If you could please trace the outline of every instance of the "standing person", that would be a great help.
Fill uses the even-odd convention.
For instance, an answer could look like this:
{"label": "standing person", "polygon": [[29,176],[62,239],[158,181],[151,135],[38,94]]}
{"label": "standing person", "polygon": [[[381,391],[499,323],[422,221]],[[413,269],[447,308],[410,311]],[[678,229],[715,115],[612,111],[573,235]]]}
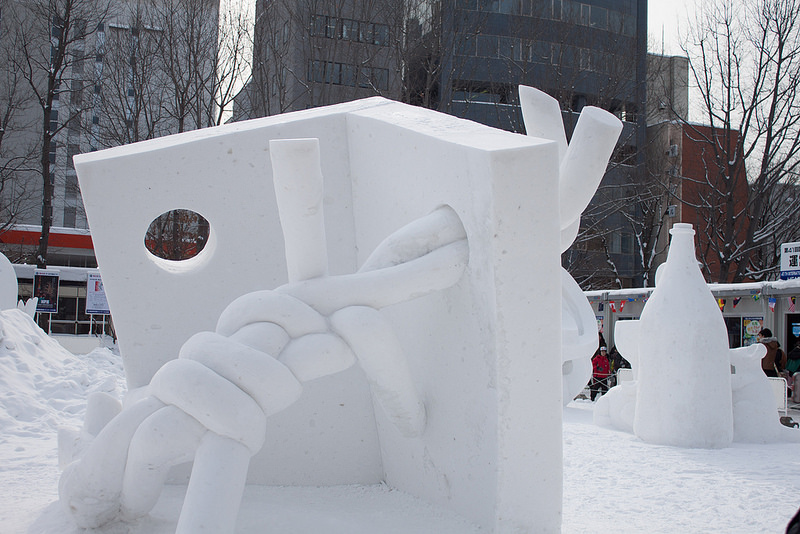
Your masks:
{"label": "standing person", "polygon": [[767,353],[762,359],[762,369],[765,374],[770,377],[778,377],[780,372],[785,368],[786,362],[786,357],[784,353],[780,348],[777,338],[773,336],[770,329],[766,328],[760,331],[757,338],[759,342],[765,345],[767,349]]}
{"label": "standing person", "polygon": [[613,346],[607,356],[610,364],[610,372],[611,376],[609,380],[609,387],[614,387],[617,383],[617,373],[619,369],[626,368],[630,368],[630,363],[626,361],[617,350],[615,346]]}
{"label": "standing person", "polygon": [[607,354],[607,348],[604,346],[600,348],[599,353],[592,358],[593,372],[590,386],[591,396],[591,400],[594,401],[596,397],[608,391],[607,381],[610,374],[610,365]]}

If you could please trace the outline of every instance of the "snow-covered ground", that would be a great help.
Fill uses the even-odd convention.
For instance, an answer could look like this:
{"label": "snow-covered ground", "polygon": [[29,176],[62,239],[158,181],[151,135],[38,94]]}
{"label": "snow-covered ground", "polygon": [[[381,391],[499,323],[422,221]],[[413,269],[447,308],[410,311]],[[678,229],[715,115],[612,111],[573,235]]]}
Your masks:
{"label": "snow-covered ground", "polygon": [[[687,449],[648,445],[634,436],[595,426],[592,422],[592,402],[576,400],[564,410],[564,533],[625,532],[723,532],[734,533],[781,532],[800,505],[800,449],[797,444],[750,445],[737,444],[721,450]],[[0,319],[0,531],[5,533],[68,534],[86,531],[75,528],[57,503],[58,460],[56,428],[81,426],[87,394],[102,390],[119,396],[125,391],[120,357],[103,348],[81,357],[69,354],[50,339],[31,329],[17,312],[1,312]],[[482,531],[451,513],[384,486],[317,488],[275,488],[248,486],[237,525],[238,533],[423,533],[462,534]],[[108,534],[155,534],[173,532],[182,499],[182,486],[168,486],[150,517],[132,524],[118,524],[96,531]]]}

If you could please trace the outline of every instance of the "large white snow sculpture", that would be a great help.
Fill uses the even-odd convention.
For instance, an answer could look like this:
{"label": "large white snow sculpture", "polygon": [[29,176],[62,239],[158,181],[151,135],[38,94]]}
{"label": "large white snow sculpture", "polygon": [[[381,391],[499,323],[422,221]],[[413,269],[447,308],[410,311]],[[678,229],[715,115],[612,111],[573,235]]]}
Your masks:
{"label": "large white snow sculpture", "polygon": [[[276,402],[292,400],[298,390],[285,368],[303,388],[296,402],[267,418],[255,390],[243,401],[263,434],[261,452],[250,458],[249,483],[325,485],[380,482],[453,509],[493,532],[560,531],[561,499],[561,363],[560,314],[561,300],[559,178],[570,165],[552,141],[504,132],[423,109],[375,98],[173,136],[76,157],[76,166],[131,389],[150,386],[170,402],[134,390],[123,411],[94,440],[123,446],[110,455],[117,470],[76,466],[83,496],[118,484],[103,477],[126,477],[126,462],[154,467],[154,471],[131,470],[136,484],[157,487],[165,465],[186,458],[199,445],[194,467],[201,479],[240,484],[241,470],[218,481],[213,459],[229,455],[239,467],[259,444],[258,432],[214,423],[213,412],[225,419],[226,408],[201,397],[203,425],[179,414],[200,408],[187,405],[178,393],[192,388],[175,366],[187,366],[198,380],[216,380],[202,369],[218,366],[204,350],[236,342],[243,346],[232,351],[246,363],[254,345],[259,352],[279,354],[272,364],[281,378]],[[155,216],[179,207],[203,214],[212,227],[207,245],[195,259],[175,263],[154,258],[142,246],[145,230]],[[279,154],[307,151],[309,142],[267,144],[270,139],[317,138],[325,184],[323,196],[296,192],[281,200],[281,166]],[[608,114],[590,112],[572,139],[606,139],[620,124]],[[170,420],[185,429],[183,436],[163,443],[165,455],[148,458],[147,435],[157,435]],[[284,215],[284,203],[301,197],[314,205],[292,224]],[[469,242],[469,267],[454,286],[462,261],[446,260],[462,245],[461,227]],[[194,498],[189,490],[184,515],[208,515],[203,498]],[[592,168],[604,168],[608,158],[586,147]],[[142,510],[150,503],[118,496],[127,508]],[[234,510],[236,497],[212,504],[222,510]],[[288,318],[280,323],[272,306],[279,301]],[[201,445],[212,432],[225,438]],[[311,355],[328,353],[325,367]],[[139,439],[129,433],[130,428],[144,428]],[[306,165],[288,156],[285,166]],[[199,330],[214,330],[218,332],[191,338]],[[289,332],[296,319],[305,329]],[[420,282],[419,271],[436,274]]]}
{"label": "large white snow sculpture", "polygon": [[[557,101],[545,93],[531,87],[519,86],[520,102],[527,135],[554,141],[558,147],[559,157],[559,224],[561,235],[560,244],[562,253],[572,245],[578,233],[581,214],[588,205],[605,172],[606,165],[622,129],[622,123],[598,108],[587,107],[581,115],[578,121],[593,122],[593,127],[577,126],[568,146],[561,111]],[[597,348],[597,326],[595,316],[590,304],[578,285],[568,272],[562,268],[562,401],[565,406],[584,388],[591,378],[592,370],[591,357]]]}
{"label": "large white snow sculpture", "polygon": [[615,329],[616,345],[632,364],[635,380],[617,385],[597,402],[594,415],[595,423],[631,432],[648,442],[686,447],[720,448],[735,442],[800,441],[800,432],[781,426],[768,380],[759,367],[765,349],[761,345],[729,350],[727,333],[721,313],[701,274],[694,255],[693,229],[690,224],[674,224],[667,262],[658,268],[656,288],[644,308],[640,320],[618,322]]}
{"label": "large white snow sculpture", "polygon": [[154,506],[171,467],[194,457],[194,465],[177,532],[233,532],[250,458],[260,450],[266,434],[266,419],[295,402],[302,393],[302,383],[341,372],[359,360],[375,397],[402,436],[418,436],[424,429],[425,411],[404,356],[390,325],[377,309],[451,286],[462,276],[468,257],[466,235],[457,215],[448,207],[440,208],[388,237],[355,275],[329,276],[322,200],[323,183],[317,139],[270,140],[273,177],[285,242],[289,283],[275,289],[246,294],[229,305],[219,319],[215,332],[198,333],[185,343],[178,358],[158,369],[147,390],[148,396],[129,407],[99,434],[81,460],[67,467],[60,483],[60,497],[81,527],[97,527],[117,518],[131,519],[147,514]]}
{"label": "large white snow sculpture", "polygon": [[655,289],[642,312],[639,322],[639,342],[637,380],[638,387],[634,425],[634,433],[646,442],[687,447],[719,448],[729,446],[733,437],[730,362],[726,328],[718,306],[703,277],[696,260],[694,250],[694,231],[690,224],[676,223],[670,231],[672,237],[666,262]]}

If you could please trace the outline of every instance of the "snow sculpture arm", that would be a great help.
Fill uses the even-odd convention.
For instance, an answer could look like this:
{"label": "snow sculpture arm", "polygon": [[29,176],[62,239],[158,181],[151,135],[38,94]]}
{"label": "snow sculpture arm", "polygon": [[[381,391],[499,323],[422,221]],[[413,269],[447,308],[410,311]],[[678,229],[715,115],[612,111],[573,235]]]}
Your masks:
{"label": "snow sculpture arm", "polygon": [[81,461],[69,465],[60,481],[60,496],[81,527],[96,527],[118,518],[144,516],[155,504],[170,467],[194,458],[194,465],[177,532],[232,532],[250,459],[263,445],[267,418],[289,406],[301,396],[303,382],[342,371],[359,360],[378,402],[404,436],[417,436],[425,429],[425,411],[395,333],[377,309],[451,286],[457,282],[469,261],[466,234],[456,213],[446,206],[395,232],[380,244],[357,274],[329,277],[322,203],[322,177],[317,139],[270,141],[274,180],[285,244],[289,282],[276,290],[252,292],[233,301],[222,313],[214,332],[201,332],[183,345],[178,358],[167,363],[155,374],[149,386],[149,395],[122,411],[99,434]]}
{"label": "snow sculpture arm", "polygon": [[[519,86],[519,95],[527,135],[554,141],[557,146],[559,165],[560,240],[562,252],[566,251],[578,235],[581,214],[588,205],[599,185],[622,128],[622,123],[610,113],[595,107],[587,106],[582,110],[569,145],[566,139],[559,102],[542,91],[526,86]],[[597,347],[596,322],[591,307],[577,284],[567,272],[562,269],[562,349],[563,401],[565,405],[581,391],[591,376],[590,356]]]}

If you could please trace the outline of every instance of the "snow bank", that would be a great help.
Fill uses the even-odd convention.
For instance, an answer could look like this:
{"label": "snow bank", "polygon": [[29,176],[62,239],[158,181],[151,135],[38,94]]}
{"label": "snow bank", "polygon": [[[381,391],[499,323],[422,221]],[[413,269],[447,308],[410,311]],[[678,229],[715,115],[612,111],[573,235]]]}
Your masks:
{"label": "snow bank", "polygon": [[125,391],[121,360],[108,349],[98,349],[84,356],[73,355],[44,333],[26,313],[16,309],[8,309],[0,312],[0,414],[0,429],[4,436],[23,433],[29,437],[49,436],[56,427],[65,423],[82,424],[87,395],[94,392],[105,392],[118,397]]}
{"label": "snow bank", "polygon": [[[87,396],[95,392],[103,392],[120,398],[125,390],[125,381],[120,357],[107,349],[98,349],[87,355],[77,356],[70,353],[42,331],[25,312],[15,309],[0,311],[0,522],[3,532],[12,533],[28,532],[27,527],[47,505],[57,500],[57,481],[59,475],[56,438],[59,427],[80,427],[84,419]],[[57,523],[50,532],[63,534],[72,528],[62,521]]]}

